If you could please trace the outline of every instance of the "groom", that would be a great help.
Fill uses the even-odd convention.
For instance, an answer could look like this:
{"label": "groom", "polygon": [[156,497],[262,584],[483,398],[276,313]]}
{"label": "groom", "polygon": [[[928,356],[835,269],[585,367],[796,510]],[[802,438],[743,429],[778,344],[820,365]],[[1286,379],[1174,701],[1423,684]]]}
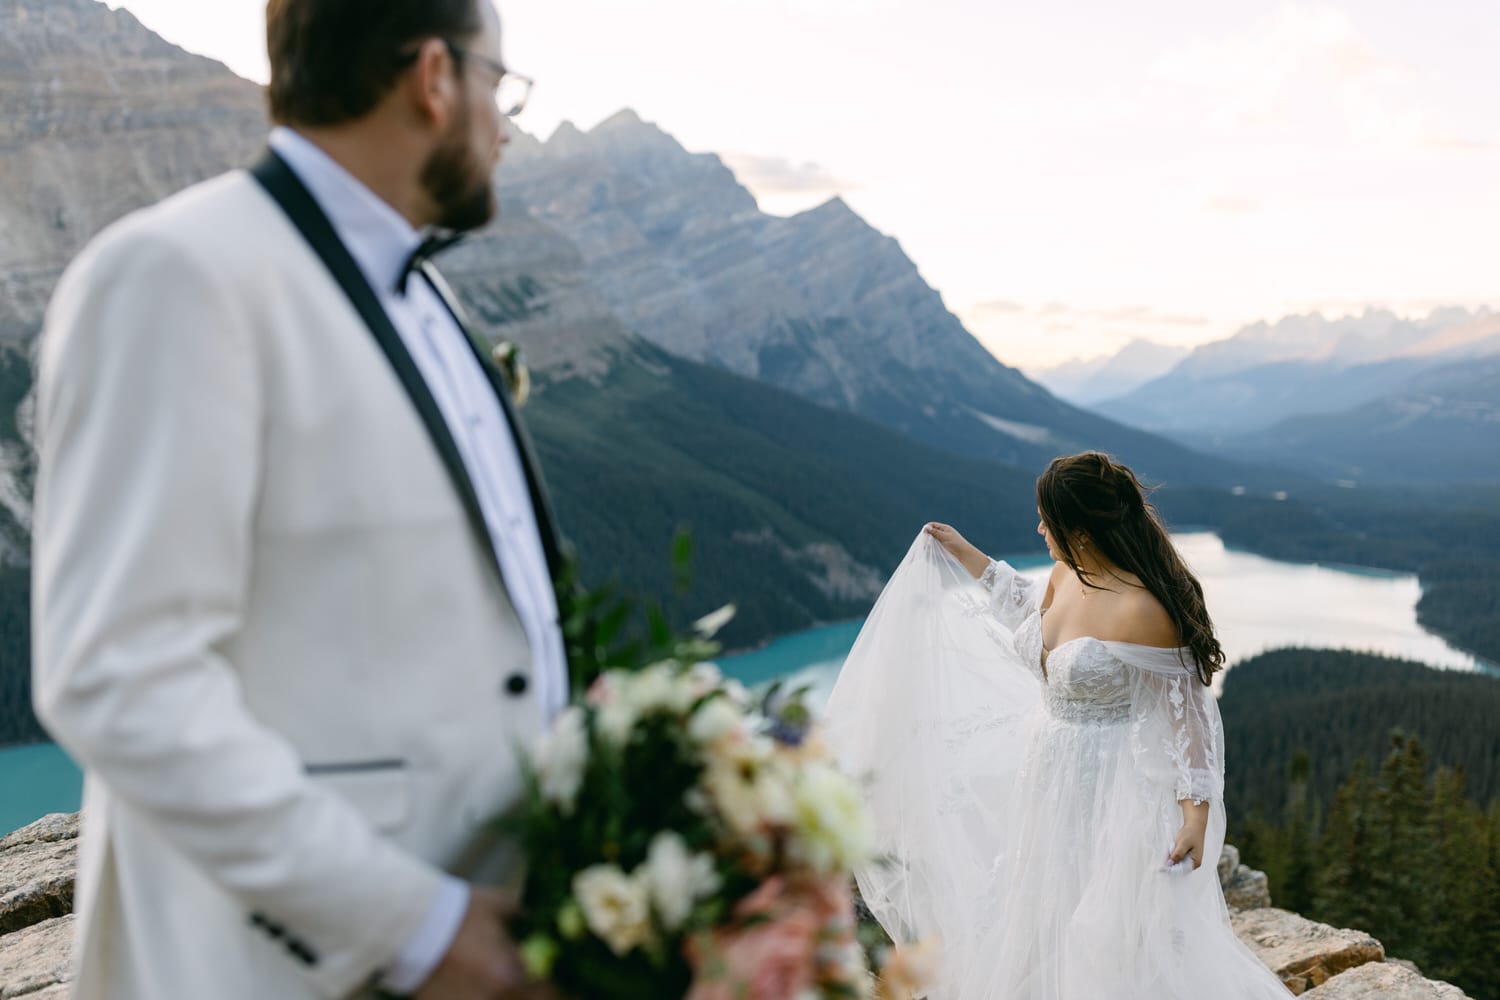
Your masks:
{"label": "groom", "polygon": [[34,531],[35,707],[46,726],[87,771],[77,905],[76,998],[260,1000],[392,993],[459,1000],[551,995],[527,979],[505,930],[506,894],[518,860],[487,822],[521,793],[515,749],[531,742],[566,698],[566,669],[552,583],[558,553],[545,493],[499,375],[470,340],[439,276],[424,259],[421,229],[471,230],[495,213],[491,181],[525,82],[503,66],[498,18],[488,0],[271,0],[268,7],[270,153],[253,171],[221,175],[109,227],[71,265],[51,303],[41,349],[37,409],[39,464]]}

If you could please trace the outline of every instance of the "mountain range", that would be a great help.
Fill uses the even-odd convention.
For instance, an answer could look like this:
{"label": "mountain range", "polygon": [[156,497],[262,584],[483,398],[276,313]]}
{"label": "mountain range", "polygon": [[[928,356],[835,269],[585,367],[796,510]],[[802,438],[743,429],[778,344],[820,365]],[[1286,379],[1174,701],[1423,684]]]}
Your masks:
{"label": "mountain range", "polygon": [[[1489,446],[1500,398],[1488,373],[1500,353],[1500,313],[1446,307],[1419,318],[1404,318],[1381,308],[1334,320],[1314,313],[1254,324],[1225,339],[1198,346],[1160,375],[1117,397],[1090,401],[1096,411],[1172,437],[1185,444],[1236,460],[1274,464],[1322,479],[1364,483],[1408,483],[1500,480],[1500,465]],[[1129,346],[1114,358],[1092,363],[1106,375],[1129,364],[1134,353]]]}
{"label": "mountain range", "polygon": [[1085,359],[1075,359],[1058,365],[1030,371],[1030,376],[1060,397],[1081,406],[1087,406],[1124,395],[1169,371],[1190,352],[1191,348],[1162,344],[1138,337],[1114,354]]}
{"label": "mountain range", "polygon": [[[587,575],[651,594],[671,594],[667,552],[674,527],[688,524],[698,536],[698,589],[671,609],[685,615],[733,598],[742,612],[725,637],[735,645],[863,612],[924,519],[953,520],[993,552],[1035,550],[1032,478],[1051,455],[1087,447],[1110,448],[1154,478],[1215,488],[1257,481],[1257,474],[1070,405],[991,356],[970,336],[892,238],[877,232],[839,199],[788,219],[766,215],[716,155],[688,152],[665,132],[626,110],[586,132],[564,124],[546,142],[517,131],[496,177],[502,218],[445,256],[441,264],[486,335],[521,343],[532,366],[536,389],[526,411],[567,533],[579,543]],[[13,111],[0,126],[0,436],[0,563],[23,567],[29,559],[32,353],[50,289],[70,257],[100,228],[134,208],[257,157],[267,130],[261,89],[214,62],[170,46],[128,13],[91,0],[0,0],[0,93]],[[26,651],[6,649],[0,670],[24,671]]]}
{"label": "mountain range", "polygon": [[764,214],[717,155],[689,153],[669,135],[626,109],[585,133],[566,123],[544,143],[529,138],[515,145],[497,178],[502,203],[563,233],[582,253],[587,277],[620,321],[631,331],[671,353],[776,386],[824,407],[846,410],[944,450],[1036,469],[1056,455],[1095,446],[1121,454],[1155,478],[1229,485],[1246,473],[1062,401],[986,351],[947,307],[893,238],[879,233],[839,198],[787,219]]}

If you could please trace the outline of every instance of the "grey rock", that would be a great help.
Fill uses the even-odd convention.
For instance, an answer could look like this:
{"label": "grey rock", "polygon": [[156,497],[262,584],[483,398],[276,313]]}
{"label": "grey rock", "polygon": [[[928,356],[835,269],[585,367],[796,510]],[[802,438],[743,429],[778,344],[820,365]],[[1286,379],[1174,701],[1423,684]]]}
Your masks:
{"label": "grey rock", "polygon": [[79,834],[80,813],[53,813],[45,816],[0,838],[0,853],[25,845],[76,840]]}
{"label": "grey rock", "polygon": [[1265,873],[1240,864],[1236,869],[1229,880],[1223,887],[1227,905],[1238,910],[1248,910],[1272,906],[1268,886],[1268,879]]}
{"label": "grey rock", "polygon": [[72,912],[77,855],[78,816],[53,814],[0,839],[0,934],[7,934]]}
{"label": "grey rock", "polygon": [[1376,939],[1360,931],[1336,928],[1311,921],[1297,914],[1273,907],[1231,912],[1231,922],[1236,933],[1269,968],[1278,975],[1293,993],[1300,994],[1322,984],[1348,970],[1373,962],[1384,964],[1384,948]]}
{"label": "grey rock", "polygon": [[1227,885],[1233,874],[1240,865],[1240,853],[1234,845],[1224,844],[1217,866],[1218,875],[1221,885]]}
{"label": "grey rock", "polygon": [[1240,854],[1233,845],[1224,845],[1218,864],[1218,874],[1227,905],[1235,909],[1252,909],[1271,906],[1267,877],[1264,872],[1258,871],[1240,863]]}
{"label": "grey rock", "polygon": [[1372,962],[1335,976],[1304,994],[1309,1000],[1470,1000],[1464,992],[1453,985],[1428,979],[1400,964]]}
{"label": "grey rock", "polygon": [[66,984],[71,978],[71,947],[74,919],[72,914],[52,919],[0,936],[0,1000],[58,998],[66,997]]}

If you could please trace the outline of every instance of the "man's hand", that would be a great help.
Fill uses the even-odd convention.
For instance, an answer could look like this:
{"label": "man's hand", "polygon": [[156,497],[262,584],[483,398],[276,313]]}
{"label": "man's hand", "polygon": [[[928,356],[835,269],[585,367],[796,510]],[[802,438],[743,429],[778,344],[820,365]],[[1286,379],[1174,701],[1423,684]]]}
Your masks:
{"label": "man's hand", "polygon": [[989,565],[990,558],[969,542],[952,526],[937,522],[929,522],[924,529],[957,559],[973,577],[979,578]]}
{"label": "man's hand", "polygon": [[506,920],[515,910],[515,899],[504,890],[475,886],[471,888],[468,908],[449,949],[429,979],[415,995],[415,1000],[556,1000],[552,987],[527,979],[519,956],[506,928]]}

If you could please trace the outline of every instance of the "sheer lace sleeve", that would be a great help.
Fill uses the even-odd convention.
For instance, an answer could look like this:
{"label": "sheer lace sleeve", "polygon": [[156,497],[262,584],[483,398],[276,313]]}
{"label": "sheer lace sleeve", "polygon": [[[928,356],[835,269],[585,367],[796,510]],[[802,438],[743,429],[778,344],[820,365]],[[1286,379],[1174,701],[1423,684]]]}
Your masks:
{"label": "sheer lace sleeve", "polygon": [[1110,647],[1129,669],[1131,689],[1131,746],[1141,773],[1154,783],[1171,788],[1178,800],[1190,799],[1201,802],[1221,802],[1224,788],[1224,751],[1222,723],[1215,695],[1179,657],[1179,651],[1111,642]]}
{"label": "sheer lace sleeve", "polygon": [[989,605],[991,611],[1000,622],[1014,632],[1031,613],[1036,611],[1045,585],[1021,576],[1015,569],[1003,560],[992,560],[979,579],[981,586],[990,594]]}

